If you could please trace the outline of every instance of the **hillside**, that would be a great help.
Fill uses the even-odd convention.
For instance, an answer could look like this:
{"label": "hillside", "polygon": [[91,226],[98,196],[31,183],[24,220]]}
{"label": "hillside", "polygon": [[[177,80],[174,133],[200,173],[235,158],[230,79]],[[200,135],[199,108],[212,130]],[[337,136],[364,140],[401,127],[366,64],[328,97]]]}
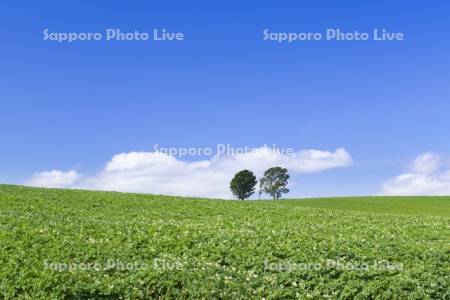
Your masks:
{"label": "hillside", "polygon": [[276,203],[301,207],[311,207],[320,208],[373,213],[398,214],[419,215],[442,216],[450,217],[450,197],[433,197],[429,196],[425,197],[419,197],[349,197],[327,198],[313,199],[283,200],[279,201]]}
{"label": "hillside", "polygon": [[448,212],[449,198],[405,198],[363,198],[266,201],[228,201],[90,191],[40,189],[0,185],[0,298],[31,298],[35,299],[64,298],[125,298],[144,299],[160,297],[179,298],[223,298],[227,299],[248,298],[284,299],[295,298],[401,298],[420,299],[429,298],[442,299],[450,297],[450,216]]}

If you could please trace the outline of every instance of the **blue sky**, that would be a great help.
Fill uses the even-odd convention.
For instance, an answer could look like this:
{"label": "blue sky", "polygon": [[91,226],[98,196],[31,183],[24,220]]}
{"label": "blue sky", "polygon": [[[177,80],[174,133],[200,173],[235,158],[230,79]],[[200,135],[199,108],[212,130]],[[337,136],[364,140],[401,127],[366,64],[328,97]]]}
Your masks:
{"label": "blue sky", "polygon": [[[394,1],[360,2],[313,1],[258,2],[222,1],[168,2],[138,1],[74,1],[70,3],[59,1],[7,1],[0,4],[2,45],[1,49],[0,112],[0,181],[6,183],[23,183],[35,173],[47,170],[73,170],[94,177],[114,155],[133,151],[150,152],[155,144],[167,147],[213,147],[217,144],[257,147],[268,144],[297,149],[316,149],[332,152],[342,147],[352,156],[352,166],[294,176],[295,187],[291,196],[378,194],[384,182],[408,171],[413,161],[424,153],[433,153],[445,167],[446,157],[450,157],[450,145],[446,139],[450,126],[450,71],[449,4],[445,1],[424,2]],[[44,41],[42,31],[47,28],[54,32],[103,32],[107,27],[150,32],[155,28],[184,33],[186,40],[178,42],[112,42],[98,41],[63,43]],[[292,43],[264,42],[262,32],[266,27],[274,32],[322,32],[328,28],[339,28],[345,31],[371,32],[375,27],[405,33],[405,41],[307,41]],[[425,180],[443,175],[432,173]],[[443,178],[437,183],[449,186]],[[190,157],[191,161],[206,158]]]}

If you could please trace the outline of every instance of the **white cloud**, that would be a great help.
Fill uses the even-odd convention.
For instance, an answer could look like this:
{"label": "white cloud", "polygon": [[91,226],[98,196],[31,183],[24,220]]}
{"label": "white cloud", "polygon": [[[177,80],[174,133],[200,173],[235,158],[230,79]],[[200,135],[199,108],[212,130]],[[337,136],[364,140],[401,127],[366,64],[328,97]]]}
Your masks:
{"label": "white cloud", "polygon": [[36,173],[26,183],[26,185],[40,187],[61,188],[68,187],[72,186],[75,182],[81,178],[80,174],[73,170],[66,172],[61,171],[57,170],[53,170],[51,171],[47,171]]}
{"label": "white cloud", "polygon": [[416,173],[421,174],[430,174],[436,172],[439,168],[441,164],[441,160],[440,156],[436,154],[431,152],[428,152],[421,155],[415,159],[412,166],[412,170]]}
{"label": "white cloud", "polygon": [[417,157],[412,164],[411,168],[411,172],[405,173],[387,181],[383,185],[383,194],[388,195],[450,195],[450,170],[439,171],[443,167],[441,157],[435,153],[427,152]]}
{"label": "white cloud", "polygon": [[271,148],[263,147],[251,152],[225,156],[215,156],[208,160],[190,162],[181,160],[160,152],[133,152],[117,154],[110,160],[99,174],[78,179],[70,185],[79,188],[160,194],[224,198],[230,198],[229,182],[234,174],[238,171],[244,169],[252,170],[259,178],[266,169],[275,166],[282,166],[287,168],[291,174],[301,174],[319,172],[335,168],[346,167],[352,165],[352,159],[349,153],[343,149],[338,149],[334,152],[315,150],[304,150],[289,154],[274,152]]}

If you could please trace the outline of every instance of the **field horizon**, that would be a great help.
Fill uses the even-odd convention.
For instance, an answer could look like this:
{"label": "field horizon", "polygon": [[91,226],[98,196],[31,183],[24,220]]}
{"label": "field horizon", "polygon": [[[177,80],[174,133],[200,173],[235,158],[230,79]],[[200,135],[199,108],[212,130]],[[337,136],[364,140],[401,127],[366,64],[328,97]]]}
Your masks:
{"label": "field horizon", "polygon": [[[235,199],[200,197],[144,193],[139,193],[102,190],[95,190],[72,188],[58,188],[34,187],[25,185],[5,184],[0,184],[0,188],[16,188],[64,191],[78,191],[90,193],[106,193],[130,195],[159,197],[181,199],[187,200],[192,199],[199,200],[222,201],[252,202],[261,203],[270,203],[274,202],[280,204],[308,207],[324,208],[342,210],[363,211],[367,210],[373,213],[381,213],[424,214],[438,216],[450,216],[450,195],[444,195],[434,196],[430,195],[416,196],[390,196],[386,195],[338,196],[312,197],[304,197],[273,199],[268,198],[260,199],[247,199],[243,200]],[[406,204],[415,204],[410,207]],[[437,205],[432,207],[430,204]]]}
{"label": "field horizon", "polygon": [[236,201],[127,193],[36,188],[20,186],[0,185],[0,262],[4,267],[0,272],[0,297],[7,299],[31,297],[35,299],[168,298],[204,298],[208,297],[228,299],[257,298],[275,299],[316,298],[351,298],[360,299],[375,298],[444,299],[450,297],[450,235],[450,197],[398,197],[334,198],[291,200]]}

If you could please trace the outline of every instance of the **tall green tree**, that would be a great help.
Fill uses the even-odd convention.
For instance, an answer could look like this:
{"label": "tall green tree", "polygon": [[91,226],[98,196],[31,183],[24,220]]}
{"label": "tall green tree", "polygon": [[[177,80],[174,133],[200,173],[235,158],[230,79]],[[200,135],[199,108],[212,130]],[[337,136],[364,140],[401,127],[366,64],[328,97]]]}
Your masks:
{"label": "tall green tree", "polygon": [[278,167],[274,167],[265,171],[264,176],[260,180],[260,189],[266,193],[271,195],[275,199],[280,199],[282,195],[288,193],[289,189],[287,188],[288,180],[290,177],[286,168]]}
{"label": "tall green tree", "polygon": [[230,184],[230,188],[232,192],[238,199],[243,200],[251,196],[255,191],[255,186],[257,182],[256,178],[252,172],[248,170],[243,170],[237,173],[236,173]]}

